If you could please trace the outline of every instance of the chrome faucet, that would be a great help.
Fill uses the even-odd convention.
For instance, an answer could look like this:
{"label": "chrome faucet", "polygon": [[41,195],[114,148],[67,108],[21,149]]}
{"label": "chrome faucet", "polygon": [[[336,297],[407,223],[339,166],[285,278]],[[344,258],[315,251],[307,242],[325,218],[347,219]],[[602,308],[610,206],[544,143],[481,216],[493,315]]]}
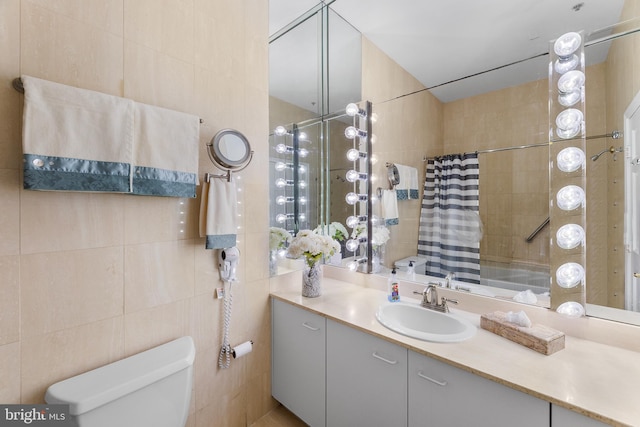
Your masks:
{"label": "chrome faucet", "polygon": [[449,289],[449,288],[453,288],[452,287],[451,283],[455,276],[455,273],[453,272],[449,272],[445,277],[445,287]]}
{"label": "chrome faucet", "polygon": [[458,300],[450,299],[443,297],[439,303],[438,298],[437,288],[440,284],[432,283],[428,283],[427,287],[421,292],[415,291],[413,293],[423,296],[421,304],[422,307],[446,313],[450,311],[446,302],[450,302],[454,304],[458,304]]}

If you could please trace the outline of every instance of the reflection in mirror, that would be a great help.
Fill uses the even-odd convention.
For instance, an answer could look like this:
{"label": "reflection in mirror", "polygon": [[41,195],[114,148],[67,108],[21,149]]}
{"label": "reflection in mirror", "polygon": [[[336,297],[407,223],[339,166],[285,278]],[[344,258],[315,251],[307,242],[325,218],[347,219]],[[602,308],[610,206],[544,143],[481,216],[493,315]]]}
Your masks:
{"label": "reflection in mirror", "polygon": [[230,172],[243,170],[249,163],[253,155],[250,144],[246,137],[241,133],[235,130],[229,129],[223,129],[216,133],[212,139],[207,145],[207,152],[210,159],[217,167],[227,172],[226,177],[230,180]]}

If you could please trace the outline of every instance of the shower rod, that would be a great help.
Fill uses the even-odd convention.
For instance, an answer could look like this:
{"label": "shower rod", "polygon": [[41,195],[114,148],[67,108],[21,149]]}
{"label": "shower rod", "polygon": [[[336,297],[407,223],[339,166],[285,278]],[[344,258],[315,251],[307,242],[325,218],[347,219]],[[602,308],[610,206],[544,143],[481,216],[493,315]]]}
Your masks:
{"label": "shower rod", "polygon": [[[569,139],[564,139],[552,140],[551,142],[525,145],[491,149],[479,150],[475,151],[476,154],[499,152],[502,151],[507,151],[516,149],[520,149],[537,147],[548,146],[553,143],[580,139],[582,138],[571,138]],[[585,137],[586,140],[598,139],[605,138],[620,139],[624,135],[619,131],[615,130],[610,133],[599,135],[594,135]]]}

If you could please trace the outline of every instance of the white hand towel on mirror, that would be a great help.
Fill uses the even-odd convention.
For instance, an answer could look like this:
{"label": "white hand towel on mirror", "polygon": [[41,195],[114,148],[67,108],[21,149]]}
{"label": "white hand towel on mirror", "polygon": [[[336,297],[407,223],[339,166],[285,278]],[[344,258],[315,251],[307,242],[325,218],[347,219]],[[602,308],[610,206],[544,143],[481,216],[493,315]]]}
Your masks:
{"label": "white hand towel on mirror", "polygon": [[398,169],[400,179],[399,184],[395,187],[398,200],[417,199],[419,198],[418,187],[418,173],[417,169],[409,166],[395,164]]}
{"label": "white hand towel on mirror", "polygon": [[193,115],[149,105],[139,103],[135,103],[134,142],[132,192],[136,194],[183,197],[196,197],[196,191],[198,167],[199,130],[199,118]]}
{"label": "white hand towel on mirror", "polygon": [[397,199],[396,190],[383,190],[382,195],[382,217],[384,218],[386,226],[397,225],[399,224]]}
{"label": "white hand towel on mirror", "polygon": [[225,178],[210,178],[210,182],[204,182],[202,186],[201,204],[200,211],[200,237],[206,237],[205,249],[220,249],[236,246],[237,224],[237,194],[235,184],[232,179],[229,183]]}
{"label": "white hand towel on mirror", "polygon": [[123,98],[61,84],[23,75],[22,80],[25,91],[23,120],[24,189],[40,190],[118,192],[130,193],[130,174],[133,143],[133,101]]}

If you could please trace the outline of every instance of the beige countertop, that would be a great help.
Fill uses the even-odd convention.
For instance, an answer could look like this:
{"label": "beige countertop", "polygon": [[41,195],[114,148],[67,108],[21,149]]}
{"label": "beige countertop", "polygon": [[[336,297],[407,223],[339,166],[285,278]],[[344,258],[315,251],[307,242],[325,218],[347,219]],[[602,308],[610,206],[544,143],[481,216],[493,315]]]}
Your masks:
{"label": "beige countertop", "polygon": [[[637,343],[640,338],[640,328],[592,319],[566,319],[549,310],[512,303],[506,303],[486,298],[441,289],[439,294],[460,299],[460,305],[451,307],[452,313],[466,318],[478,328],[475,336],[461,343],[440,343],[426,342],[401,335],[382,326],[374,316],[379,305],[386,302],[385,282],[382,278],[353,273],[343,273],[339,269],[325,268],[322,297],[314,298],[302,298],[300,272],[293,272],[271,279],[271,296],[428,356],[558,405],[612,425],[629,426],[640,426],[640,354],[637,349],[619,344],[628,340]],[[541,354],[480,328],[480,314],[499,310],[504,311],[524,309],[534,324],[541,323],[566,333],[565,348],[549,356]],[[402,300],[416,302],[420,300],[409,296],[417,285],[400,282]],[[606,342],[609,335],[611,342]]]}

